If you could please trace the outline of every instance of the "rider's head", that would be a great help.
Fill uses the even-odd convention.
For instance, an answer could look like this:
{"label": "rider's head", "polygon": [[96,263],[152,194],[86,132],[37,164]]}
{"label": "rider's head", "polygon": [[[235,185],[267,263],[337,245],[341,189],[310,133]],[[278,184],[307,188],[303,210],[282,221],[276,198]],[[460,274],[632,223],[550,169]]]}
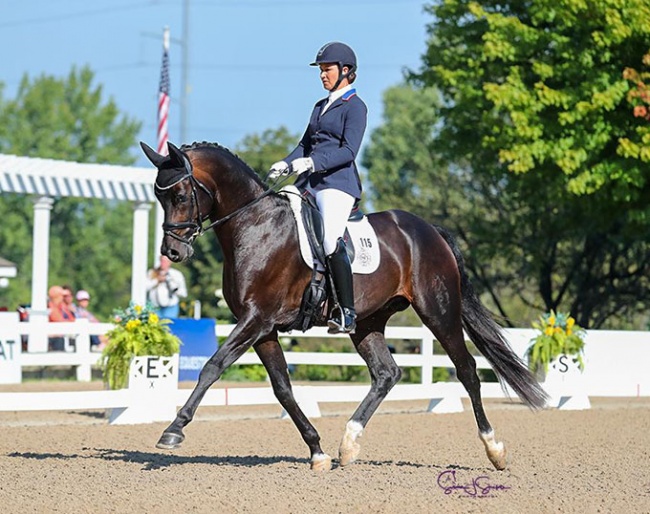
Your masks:
{"label": "rider's head", "polygon": [[339,42],[330,42],[321,47],[316,55],[316,59],[309,65],[314,66],[319,66],[321,70],[321,79],[325,88],[331,91],[334,91],[348,84],[352,84],[356,78],[357,60],[354,51],[346,44]]}

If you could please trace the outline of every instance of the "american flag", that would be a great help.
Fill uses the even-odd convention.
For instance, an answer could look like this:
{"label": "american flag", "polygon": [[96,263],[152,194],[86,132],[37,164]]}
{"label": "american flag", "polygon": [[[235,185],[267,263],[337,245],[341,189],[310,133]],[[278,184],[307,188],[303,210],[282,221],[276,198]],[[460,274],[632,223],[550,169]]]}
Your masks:
{"label": "american flag", "polygon": [[157,134],[157,152],[162,155],[167,155],[168,127],[168,120],[170,100],[169,91],[170,93],[169,66],[169,29],[165,27],[163,41],[163,54],[158,99]]}

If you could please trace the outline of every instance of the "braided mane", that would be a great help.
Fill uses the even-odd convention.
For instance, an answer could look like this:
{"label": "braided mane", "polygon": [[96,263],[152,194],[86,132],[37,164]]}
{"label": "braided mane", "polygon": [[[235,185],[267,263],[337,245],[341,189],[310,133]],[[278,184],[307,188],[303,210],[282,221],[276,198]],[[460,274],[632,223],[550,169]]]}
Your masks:
{"label": "braided mane", "polygon": [[185,144],[181,145],[180,150],[184,152],[190,150],[201,150],[205,149],[210,150],[215,150],[228,158],[233,160],[238,164],[255,180],[266,188],[267,187],[262,181],[256,172],[236,154],[229,149],[215,142],[209,142],[205,141],[199,142],[196,141],[190,144]]}

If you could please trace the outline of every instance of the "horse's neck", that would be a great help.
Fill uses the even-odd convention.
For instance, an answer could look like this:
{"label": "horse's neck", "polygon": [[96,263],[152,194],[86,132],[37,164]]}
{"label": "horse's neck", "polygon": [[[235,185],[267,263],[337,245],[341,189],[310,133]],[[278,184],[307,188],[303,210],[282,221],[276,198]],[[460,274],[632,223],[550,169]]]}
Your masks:
{"label": "horse's neck", "polygon": [[209,174],[210,187],[214,196],[214,210],[212,214],[213,218],[218,219],[228,216],[252,202],[264,193],[264,187],[259,183],[246,171],[230,163],[226,162],[214,167]]}

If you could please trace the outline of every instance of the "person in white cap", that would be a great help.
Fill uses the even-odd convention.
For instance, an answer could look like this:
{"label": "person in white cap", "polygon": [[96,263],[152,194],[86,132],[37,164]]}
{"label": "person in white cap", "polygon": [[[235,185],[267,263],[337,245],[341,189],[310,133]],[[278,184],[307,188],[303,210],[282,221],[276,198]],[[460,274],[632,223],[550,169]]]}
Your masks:
{"label": "person in white cap", "polygon": [[[92,314],[88,309],[90,301],[90,294],[84,289],[77,291],[76,296],[77,305],[74,312],[75,312],[76,319],[86,319],[94,323],[98,323],[99,321],[94,314]],[[95,349],[102,347],[102,336],[94,335],[90,335],[91,347]]]}

